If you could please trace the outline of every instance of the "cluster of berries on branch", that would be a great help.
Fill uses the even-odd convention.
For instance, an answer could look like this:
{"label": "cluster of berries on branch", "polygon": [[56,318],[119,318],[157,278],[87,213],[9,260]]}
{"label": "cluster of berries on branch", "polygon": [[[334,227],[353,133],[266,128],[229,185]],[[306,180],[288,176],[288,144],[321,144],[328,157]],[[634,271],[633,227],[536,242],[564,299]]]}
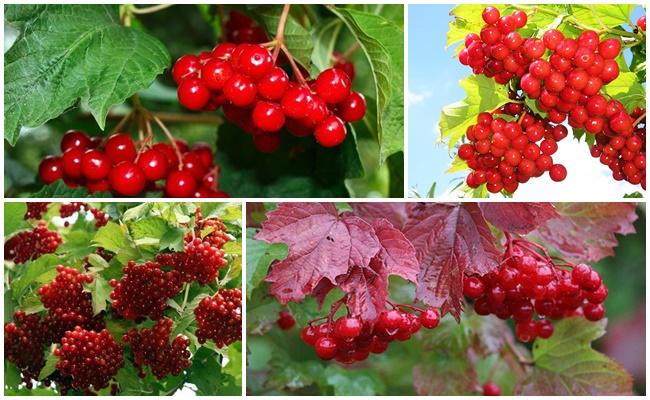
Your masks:
{"label": "cluster of berries on branch", "polygon": [[[210,52],[204,52],[197,55],[185,55],[177,60],[171,73],[178,86],[178,99],[186,109],[213,111],[222,107],[225,118],[253,136],[256,148],[263,152],[274,152],[279,148],[281,140],[280,132],[284,127],[290,133],[299,137],[313,135],[317,143],[325,147],[333,147],[343,143],[347,134],[346,122],[360,121],[365,116],[366,104],[363,95],[352,90],[352,78],[345,72],[349,67],[325,69],[314,80],[306,81],[298,65],[288,56],[293,72],[292,79],[279,65],[279,52],[272,54],[265,45],[239,41],[234,43],[220,43]],[[340,60],[335,65],[344,66],[344,62]]]}
{"label": "cluster of berries on branch", "polygon": [[508,241],[498,270],[481,276],[465,276],[463,284],[463,291],[466,297],[474,300],[474,310],[479,315],[494,315],[503,320],[512,318],[515,322],[515,335],[521,342],[529,342],[538,337],[545,339],[553,334],[553,320],[582,315],[590,321],[599,321],[605,314],[604,302],[608,294],[608,290],[598,273],[586,264],[574,264],[550,257],[542,246],[524,239],[507,237]]}
{"label": "cluster of berries on branch", "polygon": [[68,376],[72,378],[71,386],[76,390],[87,392],[91,390],[97,391],[108,386],[110,382],[124,363],[122,348],[106,329],[97,332],[76,327],[75,329],[67,332],[61,341],[61,346],[54,350],[54,355],[60,359],[55,366],[63,376]]}
{"label": "cluster of berries on branch", "polygon": [[22,231],[10,237],[4,244],[4,254],[5,260],[11,260],[18,264],[25,263],[26,261],[33,260],[44,254],[54,253],[62,242],[62,238],[57,232],[49,230],[45,223],[39,223],[33,230]]}
{"label": "cluster of berries on branch", "polygon": [[33,219],[37,220],[41,219],[43,215],[47,212],[50,202],[29,202],[25,205],[27,205],[27,210],[24,216],[25,220]]}
{"label": "cluster of berries on branch", "polygon": [[41,370],[45,364],[44,349],[48,341],[48,334],[43,328],[41,317],[37,314],[27,314],[23,311],[15,311],[13,321],[5,324],[4,329],[4,354],[6,359],[17,367],[21,372],[21,377],[27,388],[32,388],[32,381],[38,378]]}
{"label": "cluster of berries on branch", "polygon": [[242,339],[242,292],[240,288],[232,289],[221,288],[214,296],[203,298],[194,310],[194,314],[197,322],[198,327],[196,333],[199,343],[204,343],[212,339],[218,348],[228,345]]}
{"label": "cluster of berries on branch", "polygon": [[[568,173],[562,164],[554,163],[552,156],[558,150],[558,143],[568,135],[567,127],[554,124],[534,113],[524,104],[512,102],[505,105],[493,113],[480,113],[477,118],[477,124],[469,126],[466,132],[466,137],[470,143],[462,144],[458,150],[458,157],[465,161],[472,171],[466,178],[466,184],[473,189],[485,184],[490,193],[497,193],[503,190],[513,194],[519,186],[532,178],[539,177],[548,172],[553,181],[563,181]],[[506,121],[507,117],[514,117],[516,120]]]}
{"label": "cluster of berries on branch", "polygon": [[99,192],[110,192],[122,196],[137,196],[146,191],[164,191],[168,197],[228,197],[226,193],[218,190],[218,168],[214,163],[214,156],[210,147],[205,144],[198,143],[190,147],[182,140],[176,139],[170,144],[162,142],[152,144],[149,136],[137,145],[128,133],[116,133],[104,140],[97,137],[89,137],[84,131],[72,130],[64,134],[61,145],[62,156],[49,156],[42,160],[39,167],[39,177],[46,185],[61,179],[70,187],[85,186],[90,193]]}
{"label": "cluster of berries on branch", "polygon": [[167,306],[167,300],[175,296],[180,292],[182,284],[178,271],[163,271],[159,263],[149,261],[139,265],[133,259],[123,269],[123,276],[118,280],[114,279],[109,282],[112,289],[110,296],[113,308],[121,316],[129,320],[147,317],[156,320],[161,318]]}
{"label": "cluster of berries on branch", "polygon": [[[71,216],[76,213],[81,213],[79,214],[85,215],[86,212],[90,212],[94,217],[96,229],[106,225],[110,219],[109,215],[96,207],[92,207],[86,203],[82,202],[62,203],[59,209],[59,214],[61,218],[67,218]],[[69,226],[69,222],[67,220],[64,225]]]}
{"label": "cluster of berries on branch", "polygon": [[[479,34],[471,33],[465,37],[464,47],[459,54],[459,62],[471,67],[474,73],[492,78],[499,84],[508,85],[521,100],[533,99],[538,109],[547,115],[544,120],[554,124],[566,123],[574,129],[582,129],[600,139],[601,149],[596,147],[592,153],[612,169],[615,179],[620,180],[624,179],[633,184],[640,184],[645,189],[645,166],[641,170],[637,165],[645,165],[645,123],[640,130],[635,127],[635,115],[628,113],[622,103],[609,97],[602,91],[603,87],[617,78],[620,72],[616,59],[622,50],[621,42],[616,38],[601,38],[597,32],[589,30],[582,31],[575,39],[567,37],[557,29],[546,30],[541,38],[524,38],[516,31],[525,26],[528,18],[523,11],[518,10],[509,15],[501,16],[498,9],[490,6],[484,9],[482,16],[485,23]],[[551,178],[556,181],[564,180],[567,171],[562,165],[550,170]],[[495,193],[503,189],[511,193],[506,186],[493,183],[491,192]],[[467,146],[461,148],[458,156],[464,160],[469,152]],[[475,178],[468,178],[468,186],[473,187],[480,185]],[[622,162],[621,149],[628,154],[628,162]],[[610,140],[614,141],[604,156],[602,152]],[[556,151],[558,145],[554,143],[545,149]],[[628,138],[632,149],[625,150]],[[485,149],[495,143],[482,143]],[[516,189],[516,185],[510,184],[511,188]],[[638,153],[640,158],[634,162]]]}
{"label": "cluster of berries on branch", "polygon": [[301,335],[302,341],[313,347],[318,357],[324,360],[333,360],[345,364],[349,364],[366,360],[371,353],[380,354],[386,351],[392,341],[406,341],[423,327],[430,329],[437,327],[440,321],[440,314],[438,309],[432,307],[422,309],[409,305],[393,305],[393,309],[383,311],[375,322],[363,321],[357,317],[347,315],[334,320],[333,317],[345,298],[341,301],[334,303],[325,322],[315,325],[311,322],[302,330]]}
{"label": "cluster of berries on branch", "polygon": [[170,374],[176,376],[191,365],[188,347],[190,343],[188,338],[178,334],[174,339],[170,341],[170,336],[172,332],[173,320],[164,318],[157,321],[155,325],[150,329],[146,328],[139,330],[135,328],[130,329],[121,339],[128,344],[133,354],[135,366],[140,369],[139,375],[140,379],[145,377],[144,367],[149,366],[153,374],[157,379],[161,379]]}

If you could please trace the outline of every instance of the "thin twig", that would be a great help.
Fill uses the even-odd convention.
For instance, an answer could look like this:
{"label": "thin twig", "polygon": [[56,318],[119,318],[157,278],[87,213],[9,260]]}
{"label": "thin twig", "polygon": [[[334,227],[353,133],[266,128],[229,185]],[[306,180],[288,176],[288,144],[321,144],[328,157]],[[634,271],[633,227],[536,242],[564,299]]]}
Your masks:
{"label": "thin twig", "polygon": [[131,11],[135,14],[148,14],[160,11],[170,7],[174,5],[175,4],[160,4],[158,5],[140,8],[137,8],[134,4],[131,8]]}
{"label": "thin twig", "polygon": [[341,58],[346,59],[347,59],[359,49],[360,49],[360,45],[359,42],[357,42],[353,45],[341,55]]}
{"label": "thin twig", "polygon": [[156,122],[163,132],[167,137],[177,156],[179,162],[178,169],[181,170],[183,166],[182,156],[177,144],[173,136],[166,127],[160,119],[156,115],[152,115],[153,120]]}
{"label": "thin twig", "polygon": [[283,44],[281,48],[283,52],[284,52],[288,59],[294,74],[299,83],[303,86],[306,86],[307,84],[299,68],[290,52]]}
{"label": "thin twig", "polygon": [[284,45],[284,32],[290,9],[291,4],[285,4],[283,8],[277,28],[275,38],[276,46],[273,52],[273,61],[275,62],[279,54],[280,50]]}
{"label": "thin twig", "polygon": [[632,126],[635,127],[644,119],[646,118],[646,112],[644,112],[641,116],[634,121]]}

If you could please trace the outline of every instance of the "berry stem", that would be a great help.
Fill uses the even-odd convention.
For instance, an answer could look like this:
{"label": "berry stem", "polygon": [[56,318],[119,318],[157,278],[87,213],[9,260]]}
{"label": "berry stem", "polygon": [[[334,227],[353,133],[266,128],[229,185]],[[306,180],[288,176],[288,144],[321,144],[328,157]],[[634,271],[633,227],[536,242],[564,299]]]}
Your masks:
{"label": "berry stem", "polygon": [[181,308],[181,310],[184,310],[187,305],[189,294],[190,285],[191,284],[187,283],[185,285],[184,297],[183,302]]}
{"label": "berry stem", "polygon": [[300,85],[305,86],[307,86],[307,84],[299,68],[290,52],[286,46],[282,45],[281,48],[287,57],[290,64],[293,72]]}
{"label": "berry stem", "polygon": [[341,54],[340,58],[345,59],[347,59],[358,50],[360,49],[360,44],[357,42],[356,41],[355,43],[343,53]]}
{"label": "berry stem", "polygon": [[644,113],[632,123],[632,126],[635,127],[643,120],[646,118],[646,112],[642,112]]}
{"label": "berry stem", "polygon": [[283,8],[277,28],[275,38],[276,46],[273,52],[273,62],[275,63],[279,54],[281,48],[284,47],[284,32],[290,9],[291,4],[284,4]]}
{"label": "berry stem", "polygon": [[333,303],[328,314],[327,318],[328,322],[332,322],[334,314],[336,314],[336,313],[342,304],[344,304],[347,300],[347,294],[340,299]]}
{"label": "berry stem", "polygon": [[151,115],[152,119],[156,122],[163,132],[167,137],[179,161],[178,170],[181,170],[183,166],[182,155],[179,149],[173,136],[169,131],[162,121],[155,115]]}
{"label": "berry stem", "polygon": [[115,127],[114,127],[109,136],[120,131],[132,117],[132,112],[128,112],[128,113],[124,115]]}
{"label": "berry stem", "polygon": [[148,14],[157,12],[173,6],[173,4],[158,4],[160,5],[156,5],[147,7],[138,8],[137,6],[133,5],[130,6],[130,11],[134,14]]}

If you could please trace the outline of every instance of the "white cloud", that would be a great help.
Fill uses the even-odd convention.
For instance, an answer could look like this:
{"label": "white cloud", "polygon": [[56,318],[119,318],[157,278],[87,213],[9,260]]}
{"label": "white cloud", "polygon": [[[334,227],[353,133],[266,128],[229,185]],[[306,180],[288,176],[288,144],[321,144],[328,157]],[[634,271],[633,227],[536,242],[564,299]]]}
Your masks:
{"label": "white cloud", "polygon": [[426,99],[430,97],[431,97],[432,93],[427,91],[427,92],[416,93],[409,90],[407,94],[408,104],[409,105],[415,105],[421,103]]}

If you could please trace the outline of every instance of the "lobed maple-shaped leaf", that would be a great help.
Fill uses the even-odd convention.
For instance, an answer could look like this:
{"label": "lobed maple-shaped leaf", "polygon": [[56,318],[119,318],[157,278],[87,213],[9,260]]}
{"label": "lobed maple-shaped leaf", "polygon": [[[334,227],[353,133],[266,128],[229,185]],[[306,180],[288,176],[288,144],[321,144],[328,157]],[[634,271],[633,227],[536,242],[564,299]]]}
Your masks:
{"label": "lobed maple-shaped leaf", "polygon": [[605,334],[605,320],[594,324],[581,317],[573,317],[556,322],[554,333],[550,338],[545,340],[537,339],[534,344],[533,351],[534,370],[530,376],[516,388],[515,394],[522,395],[562,395],[566,396],[585,395],[632,395],[632,378],[621,366],[606,356],[592,349],[591,343]]}
{"label": "lobed maple-shaped leaf", "polygon": [[146,88],[170,64],[170,56],[163,44],[157,39],[142,31],[123,26],[120,22],[119,5],[42,4],[32,5],[5,5],[5,21],[20,31],[16,41],[5,54],[5,110],[5,137],[11,145],[17,141],[21,126],[36,127],[58,116],[80,101],[89,108],[100,128],[103,129],[108,111],[112,105],[121,103],[140,89]]}
{"label": "lobed maple-shaped leaf", "polygon": [[349,268],[353,266],[368,267],[371,258],[379,251],[378,240],[370,225],[358,217],[351,215],[339,216],[333,203],[280,203],[276,209],[268,213],[266,221],[262,223],[262,228],[254,238],[271,243],[284,243],[288,245],[289,251],[287,258],[279,262],[274,263],[266,279],[271,285],[271,291],[283,305],[290,301],[301,301],[305,295],[311,292],[321,279],[326,279],[335,284],[337,277],[347,273]]}
{"label": "lobed maple-shaped leaf", "polygon": [[403,231],[416,249],[420,270],[417,280],[416,297],[430,306],[440,307],[444,313],[451,312],[458,321],[462,309],[463,296],[462,289],[463,274],[484,274],[497,268],[499,262],[500,254],[495,246],[494,239],[478,205],[473,203],[457,204],[423,203],[413,208]]}
{"label": "lobed maple-shaped leaf", "polygon": [[549,220],[544,224],[531,233],[538,236],[547,244],[555,248],[565,256],[579,260],[595,262],[605,257],[614,255],[614,249],[618,243],[615,234],[628,234],[635,233],[634,222],[637,218],[635,203],[559,203],[554,205],[560,217]]}
{"label": "lobed maple-shaped leaf", "polygon": [[367,221],[371,222],[377,219],[386,219],[396,228],[401,229],[405,223],[408,217],[408,211],[412,204],[413,203],[397,202],[355,202],[350,204],[355,214],[359,216]]}
{"label": "lobed maple-shaped leaf", "polygon": [[559,216],[551,203],[516,202],[512,203],[481,203],[480,206],[486,220],[500,230],[512,233],[522,234],[526,234],[548,221],[548,220]]}

